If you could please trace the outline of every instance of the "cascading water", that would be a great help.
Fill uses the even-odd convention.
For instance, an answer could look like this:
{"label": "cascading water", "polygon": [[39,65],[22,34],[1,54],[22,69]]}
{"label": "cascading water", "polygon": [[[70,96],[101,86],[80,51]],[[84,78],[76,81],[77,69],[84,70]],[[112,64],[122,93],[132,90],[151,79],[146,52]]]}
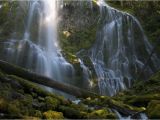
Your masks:
{"label": "cascading water", "polygon": [[[145,60],[150,53],[152,48],[147,39],[139,22],[132,16],[126,13],[117,10],[110,7],[102,0],[98,0],[97,4],[99,5],[101,14],[100,18],[101,26],[97,33],[97,39],[93,47],[89,50],[88,55],[93,65],[98,79],[98,83],[100,94],[114,95],[116,93],[121,90],[131,86],[133,80],[138,76],[138,72],[141,71],[144,66]],[[58,12],[60,5],[63,1],[59,0],[34,0],[32,1],[28,1],[29,5],[28,14],[24,34],[22,40],[13,39],[8,41],[4,43],[3,47],[4,47],[3,51],[4,55],[3,59],[10,62],[17,64],[34,71],[38,73],[55,79],[60,81],[64,81],[66,77],[71,78],[74,72],[72,65],[67,62],[63,57],[60,50],[58,41],[57,40],[57,36]],[[156,55],[152,55],[152,60],[147,68],[145,72],[148,74],[152,72],[157,65],[158,68],[159,61]],[[86,63],[80,60],[81,67],[83,68],[84,78],[89,81],[87,82],[92,84],[92,81],[88,79],[91,75],[90,71],[84,63]]]}
{"label": "cascading water", "polygon": [[[29,1],[29,10],[23,38],[22,40],[8,40],[10,41],[4,43],[4,52],[3,50],[5,58],[4,59],[10,62],[17,64],[34,71],[38,73],[54,79],[62,82],[66,81],[66,78],[69,77],[69,78],[73,77],[74,70],[71,64],[68,63],[63,57],[60,50],[59,45],[57,38],[58,13],[59,5],[61,1],[53,0],[35,0],[33,1]],[[38,30],[34,28],[35,23],[37,26]],[[35,33],[31,32],[33,31],[38,31]],[[39,37],[33,37],[37,35]]]}
{"label": "cascading water", "polygon": [[[142,70],[144,66],[145,60],[149,55],[151,53],[152,47],[148,41],[140,24],[136,18],[132,16],[127,13],[121,12],[107,5],[103,0],[100,0],[96,3],[98,4],[100,8],[101,16],[102,27],[97,33],[97,39],[95,43],[91,49],[89,51],[89,55],[92,62],[97,75],[99,90],[100,90],[100,94],[105,95],[113,95],[119,91],[128,88],[126,87],[130,87],[133,81],[132,80],[136,78],[141,70]],[[145,73],[149,74],[153,72],[154,68],[158,67],[159,63],[159,59],[154,54],[151,59],[151,64],[147,67]]]}
{"label": "cascading water", "polygon": [[92,73],[88,68],[83,62],[83,60],[79,59],[80,65],[81,69],[82,67],[83,75],[83,79],[85,82],[85,85],[83,86],[86,86],[86,84],[90,86],[88,86],[86,87],[92,88],[93,84],[93,83],[90,78],[92,78]]}

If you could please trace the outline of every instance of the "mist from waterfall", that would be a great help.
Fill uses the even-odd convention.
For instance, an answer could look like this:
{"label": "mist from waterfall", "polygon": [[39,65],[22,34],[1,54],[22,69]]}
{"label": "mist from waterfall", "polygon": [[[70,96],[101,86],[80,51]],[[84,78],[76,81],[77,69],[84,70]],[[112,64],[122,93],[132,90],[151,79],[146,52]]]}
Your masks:
{"label": "mist from waterfall", "polygon": [[[31,1],[27,1],[29,5],[28,9],[28,13],[25,26],[24,35],[22,39],[20,40],[12,39],[4,43],[4,46],[5,60],[15,64],[19,65],[28,69],[34,71],[39,74],[49,77],[62,82],[65,82],[67,78],[72,78],[74,73],[74,69],[72,65],[65,60],[61,53],[61,50],[59,46],[57,34],[58,18],[59,20],[58,11],[60,7],[60,6],[63,1],[59,0],[35,0]],[[37,25],[36,27],[35,29],[35,25]],[[35,31],[37,32],[32,32]]]}

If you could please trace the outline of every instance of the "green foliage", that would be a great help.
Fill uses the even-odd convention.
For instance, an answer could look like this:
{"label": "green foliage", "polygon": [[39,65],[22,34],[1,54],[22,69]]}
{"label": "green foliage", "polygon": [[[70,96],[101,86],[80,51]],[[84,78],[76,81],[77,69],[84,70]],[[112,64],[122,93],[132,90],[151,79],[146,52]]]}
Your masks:
{"label": "green foliage", "polygon": [[160,101],[154,100],[152,100],[149,104],[147,108],[147,113],[149,117],[149,118],[154,119],[159,119],[160,117]]}
{"label": "green foliage", "polygon": [[[73,55],[74,55],[79,51],[82,49],[89,49],[93,44],[96,39],[96,32],[98,25],[97,20],[98,22],[99,16],[99,9],[97,5],[93,2],[93,9],[91,9],[90,3],[87,1],[77,1],[77,2],[70,0],[71,1],[66,1],[66,4],[62,11],[63,12],[62,17],[63,18],[61,22],[60,20],[59,35],[60,45],[64,53],[70,53]],[[80,2],[79,3],[79,4],[76,3]]]}
{"label": "green foliage", "polygon": [[60,36],[61,46],[63,50],[68,52],[74,54],[80,50],[83,49],[89,49],[93,44],[95,40],[96,36],[96,29],[97,29],[95,25],[93,26],[91,26],[88,28],[77,30],[72,30],[72,32],[70,32],[70,36],[66,36],[63,32],[64,31],[61,31]]}
{"label": "green foliage", "polygon": [[0,33],[1,37],[0,35],[0,40],[6,40],[8,37],[9,39],[9,37],[13,31],[14,25],[15,20],[14,22],[14,20],[16,16],[16,14],[17,2],[15,1],[10,2],[12,1],[2,1],[0,4],[1,5],[3,6],[0,8]]}

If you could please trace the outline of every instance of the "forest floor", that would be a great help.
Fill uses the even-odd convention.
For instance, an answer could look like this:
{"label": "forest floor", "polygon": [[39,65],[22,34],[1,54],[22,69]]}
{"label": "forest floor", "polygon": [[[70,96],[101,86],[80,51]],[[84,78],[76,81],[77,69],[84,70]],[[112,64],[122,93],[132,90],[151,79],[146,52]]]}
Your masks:
{"label": "forest floor", "polygon": [[39,119],[43,118],[48,119],[61,119],[65,118],[92,119],[104,119],[102,118],[109,119],[118,118],[117,114],[115,114],[115,110],[122,114],[124,116],[129,116],[129,115],[133,118],[139,118],[139,113],[145,112],[149,118],[160,118],[160,72],[158,72],[146,81],[139,81],[135,82],[135,83],[131,89],[118,93],[117,95],[112,97],[104,96],[99,96],[93,98],[89,96],[86,98],[77,98],[77,101],[72,101],[61,96],[46,91],[40,87],[36,84],[22,78],[1,71],[0,74],[0,118],[12,118],[35,119]]}

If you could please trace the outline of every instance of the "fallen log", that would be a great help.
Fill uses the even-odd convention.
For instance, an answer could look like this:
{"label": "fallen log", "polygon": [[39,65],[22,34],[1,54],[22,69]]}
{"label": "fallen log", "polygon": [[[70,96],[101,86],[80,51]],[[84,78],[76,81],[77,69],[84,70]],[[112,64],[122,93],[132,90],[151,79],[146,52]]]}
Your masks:
{"label": "fallen log", "polygon": [[38,74],[30,71],[9,63],[5,61],[0,60],[0,69],[8,74],[13,75],[17,75],[15,76],[21,77],[35,83],[37,83],[51,88],[56,89],[69,94],[80,98],[85,98],[90,96],[91,97],[95,97],[98,95],[94,93],[86,90],[81,89],[72,85],[66,84],[67,83],[62,83],[52,79]]}
{"label": "fallen log", "polygon": [[[0,70],[4,71],[6,74],[10,75],[14,75],[20,77],[29,81],[43,85],[49,87],[53,88],[72,95],[81,98],[86,98],[88,97],[99,98],[100,96],[92,92],[85,90],[79,88],[65,83],[61,83],[50,78],[40,75],[37,74],[26,69],[24,69],[15,65],[9,63],[4,61],[0,60]],[[125,108],[125,107],[119,105],[115,102],[106,100],[107,103],[109,107],[115,109],[124,115],[128,116],[129,115],[133,115],[137,113],[137,111]],[[5,80],[9,79],[7,78],[3,78]],[[2,81],[2,77],[1,79]]]}

